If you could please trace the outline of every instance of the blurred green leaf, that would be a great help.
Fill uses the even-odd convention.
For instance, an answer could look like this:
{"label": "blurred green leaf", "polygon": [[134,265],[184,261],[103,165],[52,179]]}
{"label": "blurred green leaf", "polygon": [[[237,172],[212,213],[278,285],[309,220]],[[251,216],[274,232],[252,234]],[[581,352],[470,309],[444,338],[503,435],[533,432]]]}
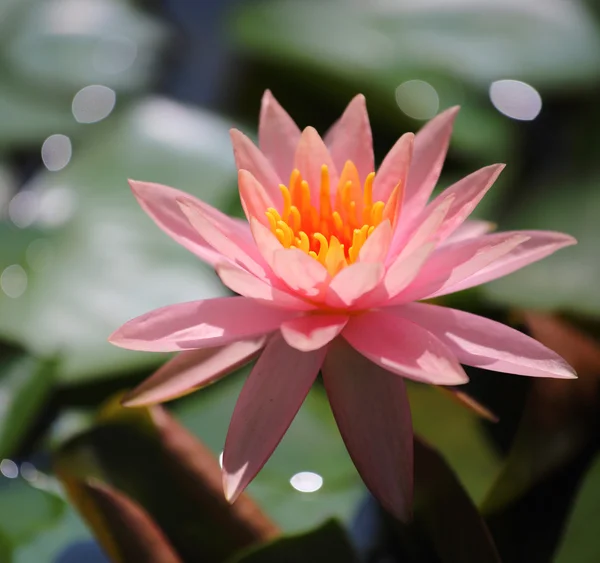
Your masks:
{"label": "blurred green leaf", "polygon": [[493,80],[508,77],[525,80],[537,86],[572,86],[574,82],[594,81],[600,78],[600,38],[585,5],[576,0],[566,3],[559,0],[531,0],[527,3],[505,0],[493,0],[483,3],[464,0],[389,0],[384,2],[352,3],[336,0],[325,2],[311,1],[275,0],[249,6],[238,19],[236,29],[244,46],[270,58],[318,68],[337,77],[365,76],[381,86],[386,85],[391,91],[404,80],[419,78],[422,72],[457,77],[486,90]]}
{"label": "blurred green leaf", "polygon": [[[140,537],[159,537],[159,533],[152,529],[151,518],[159,527],[184,561],[223,561],[239,549],[273,537],[278,531],[245,494],[231,507],[223,496],[220,467],[214,456],[160,407],[149,409],[124,409],[115,404],[103,409],[97,426],[66,443],[56,455],[56,469],[72,500],[109,552],[119,552],[128,561],[124,550],[134,547]],[[136,541],[129,544],[119,536],[106,519],[114,519],[117,512],[123,524],[135,527],[139,524]],[[106,484],[108,492],[90,490],[84,483],[95,483]]]}
{"label": "blurred green leaf", "polygon": [[30,542],[35,536],[54,524],[62,516],[65,506],[61,498],[52,493],[37,487],[33,487],[20,477],[11,479],[0,476],[0,530],[0,534],[7,538],[14,549],[18,546]]}
{"label": "blurred green leaf", "polygon": [[590,469],[577,496],[566,530],[554,561],[558,563],[594,563],[600,560],[600,543],[598,539],[598,528],[597,524],[600,520],[600,458],[598,458]]}
{"label": "blurred green leaf", "polygon": [[501,223],[503,228],[547,229],[568,233],[578,239],[578,244],[559,251],[554,255],[509,276],[485,285],[481,288],[485,296],[496,302],[523,307],[573,311],[587,316],[600,314],[600,265],[597,242],[600,238],[600,224],[597,219],[600,208],[600,176],[577,180],[571,176],[548,185],[546,189],[535,191],[532,196],[524,197],[521,205],[515,206],[506,222]]}
{"label": "blurred green leaf", "polygon": [[148,83],[157,55],[157,50],[166,38],[164,30],[157,20],[144,13],[131,2],[120,0],[26,0],[27,9],[19,8],[13,23],[14,27],[4,51],[4,56],[10,66],[31,84],[43,84],[45,89],[54,90],[73,95],[78,89],[91,84],[100,84],[120,90],[135,89]]}
{"label": "blurred green leaf", "polygon": [[[248,488],[251,494],[285,532],[305,531],[329,518],[335,517],[347,523],[351,520],[365,489],[348,455],[332,415],[324,390],[317,384],[310,392],[283,439],[271,457]],[[244,380],[243,374],[231,375],[219,382],[190,396],[177,405],[175,412],[180,420],[218,455],[222,451],[229,422],[236,400]],[[318,474],[323,480],[322,487],[314,492],[307,493],[295,490],[289,481],[295,474],[306,471]]]}
{"label": "blurred green leaf", "polygon": [[37,563],[54,561],[68,546],[74,543],[91,539],[90,532],[75,511],[70,505],[66,505],[60,518],[47,523],[44,529],[35,534],[26,544],[20,544],[13,554],[12,563]]}
{"label": "blurred green leaf", "polygon": [[71,108],[73,96],[83,87],[94,84],[100,84],[114,89],[120,94],[140,89],[149,83],[157,60],[157,55],[166,37],[165,31],[158,22],[128,2],[120,0],[24,0],[17,2],[3,3],[0,24],[2,31],[2,55],[0,62],[3,78],[0,88],[0,119],[3,125],[0,135],[0,145],[11,146],[41,141],[51,133],[78,134],[83,128],[75,121]]}
{"label": "blurred green leaf", "polygon": [[398,560],[407,563],[462,563],[466,562],[489,563],[500,563],[500,559],[490,533],[482,517],[448,464],[440,454],[420,438],[415,438],[415,486],[414,519],[410,524],[403,524],[386,516],[385,521],[390,544],[394,546]]}
{"label": "blurred green leaf", "polygon": [[[136,104],[115,121],[87,146],[75,151],[71,163],[61,172],[42,173],[27,186],[39,207],[34,227],[39,235],[16,261],[12,247],[19,244],[20,232],[14,232],[10,245],[0,246],[0,269],[16,262],[28,272],[27,288],[23,295],[13,299],[0,295],[0,333],[3,337],[20,343],[35,353],[45,355],[60,353],[64,360],[60,376],[63,381],[74,382],[86,378],[114,376],[126,370],[153,366],[161,361],[162,356],[121,350],[107,343],[108,335],[126,320],[155,308],[173,303],[222,295],[225,290],[214,273],[197,258],[171,240],[144,214],[127,186],[127,178],[165,183],[189,192],[218,207],[229,208],[236,199],[235,172],[226,122],[212,115],[158,98]],[[30,241],[29,229],[24,229],[21,235]]]}
{"label": "blurred green leaf", "polygon": [[331,519],[315,530],[299,535],[280,538],[267,545],[252,549],[242,555],[233,557],[229,563],[354,563],[358,563],[358,559],[349,541],[343,528],[335,521]]}
{"label": "blurred green leaf", "polygon": [[488,491],[500,468],[500,459],[485,435],[478,417],[464,406],[448,397],[432,386],[410,384],[408,387],[415,433],[423,437],[441,453],[458,476],[462,484],[477,504]]}
{"label": "blurred green leaf", "polygon": [[1,362],[0,367],[0,459],[13,455],[19,446],[22,439],[31,426],[47,398],[55,380],[58,364],[57,360],[44,361],[22,355],[10,361]]}
{"label": "blurred green leaf", "polygon": [[500,559],[489,531],[477,509],[444,459],[432,448],[421,440],[415,440],[415,522],[424,529],[427,536],[427,543],[433,547],[442,563],[459,563],[470,561],[481,563],[500,563]]}

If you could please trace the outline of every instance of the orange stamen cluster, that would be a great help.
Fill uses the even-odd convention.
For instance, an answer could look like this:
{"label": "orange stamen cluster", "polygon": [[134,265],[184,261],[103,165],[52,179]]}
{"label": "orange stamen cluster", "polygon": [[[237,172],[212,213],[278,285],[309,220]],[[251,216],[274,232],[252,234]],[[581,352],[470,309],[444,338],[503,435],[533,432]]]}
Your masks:
{"label": "orange stamen cluster", "polygon": [[372,195],[374,172],[368,175],[361,190],[358,173],[354,164],[349,160],[345,166],[334,198],[332,198],[329,171],[325,164],[321,169],[321,181],[318,202],[312,202],[310,188],[297,169],[292,170],[289,186],[279,185],[283,198],[283,205],[281,214],[275,208],[268,208],[266,214],[271,230],[285,248],[298,248],[323,264],[332,276],[357,260],[360,250],[374,230],[381,222],[387,219],[393,224],[398,214],[398,208],[401,198],[400,185],[396,186],[387,202],[373,202]]}

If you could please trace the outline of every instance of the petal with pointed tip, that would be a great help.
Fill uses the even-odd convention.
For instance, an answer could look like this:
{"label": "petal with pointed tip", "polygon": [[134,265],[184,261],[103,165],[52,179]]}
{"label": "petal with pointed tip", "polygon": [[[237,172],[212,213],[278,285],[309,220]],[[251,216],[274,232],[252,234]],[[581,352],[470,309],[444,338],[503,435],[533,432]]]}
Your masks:
{"label": "petal with pointed tip", "polygon": [[319,201],[321,182],[321,172],[323,164],[328,167],[330,182],[332,188],[338,185],[338,171],[325,144],[316,130],[312,127],[306,127],[302,133],[296,151],[294,161],[294,166],[300,171],[302,178],[308,182],[311,194],[311,200],[314,204]]}
{"label": "petal with pointed tip", "polygon": [[410,133],[406,133],[399,139],[385,157],[375,177],[373,185],[373,200],[387,202],[394,188],[400,183],[403,189],[405,189],[413,152],[414,134]]}
{"label": "petal with pointed tip", "polygon": [[352,317],[341,334],[356,350],[381,367],[394,373],[422,382],[443,385],[455,385],[467,382],[468,378],[453,354],[444,344],[429,331],[412,322],[390,313],[379,311],[373,311]]}
{"label": "petal with pointed tip", "polygon": [[301,352],[289,346],[280,334],[276,334],[270,340],[253,369],[240,394],[231,419],[223,454],[223,483],[225,495],[229,502],[233,502],[251,481],[269,458],[288,428],[309,391],[320,369],[326,352],[325,348],[312,352]]}
{"label": "petal with pointed tip", "polygon": [[[548,231],[514,231],[514,233],[529,238],[499,258],[460,282],[445,289],[443,293],[451,293],[479,285],[504,276],[542,259],[565,247],[573,245],[577,242],[572,236],[561,233]],[[436,295],[443,295],[439,291]]]}
{"label": "petal with pointed tip", "polygon": [[331,346],[322,368],[324,385],[339,429],[351,457],[365,483],[374,495],[391,514],[404,521],[409,520],[412,510],[413,478],[413,438],[410,408],[403,378],[391,373],[372,363],[341,340],[337,340]]}
{"label": "petal with pointed tip", "polygon": [[213,265],[221,259],[220,253],[214,250],[211,246],[190,224],[187,218],[181,211],[178,201],[189,201],[202,207],[205,212],[209,213],[213,220],[217,220],[226,227],[228,231],[236,233],[238,237],[248,239],[248,229],[243,223],[226,215],[183,192],[170,187],[154,183],[129,180],[130,187],[143,210],[149,215],[162,230],[177,242],[198,256],[209,264]]}
{"label": "petal with pointed tip", "polygon": [[[279,186],[282,180],[277,173],[267,158],[254,144],[251,140],[238,130],[232,129],[230,132],[236,164],[237,170],[246,170],[251,173],[264,188],[272,201],[278,203],[282,201]],[[280,208],[281,204],[274,207]]]}
{"label": "petal with pointed tip", "polygon": [[418,213],[424,208],[439,178],[448,149],[454,121],[460,107],[455,106],[439,114],[425,125],[415,136],[413,157],[408,178],[405,196],[405,202],[407,214]]}
{"label": "petal with pointed tip", "polygon": [[481,169],[465,177],[449,187],[445,190],[427,206],[423,212],[425,216],[448,196],[454,195],[455,198],[437,234],[439,241],[443,240],[450,236],[468,217],[494,183],[504,168],[505,164],[495,164]]}
{"label": "petal with pointed tip", "polygon": [[254,300],[243,297],[226,297],[171,305],[147,313],[124,324],[108,338],[111,343],[122,348],[144,351],[166,352],[222,346],[240,340],[260,336],[277,329],[281,323],[299,314],[295,311],[278,309],[260,304]]}
{"label": "petal with pointed tip", "polygon": [[575,372],[559,355],[528,336],[503,324],[472,314],[449,308],[426,304],[415,303],[388,310],[423,327],[432,333],[449,348],[463,364],[501,372],[538,377],[575,378]]}
{"label": "petal with pointed tip", "polygon": [[263,347],[265,343],[265,337],[260,337],[256,339],[240,341],[221,347],[181,352],[165,364],[151,376],[133,390],[127,394],[123,401],[124,405],[130,407],[146,406],[171,400],[187,394],[211,384],[251,360]]}
{"label": "petal with pointed tip", "polygon": [[374,171],[374,162],[372,134],[364,95],[360,94],[353,98],[338,121],[330,129],[325,136],[325,142],[329,149],[332,159],[338,170],[342,170],[346,161],[350,160],[356,165],[361,181],[364,181],[368,174]]}
{"label": "petal with pointed tip", "polygon": [[347,315],[324,314],[325,315],[308,315],[296,318],[286,322],[281,325],[281,331],[284,338],[289,345],[298,350],[305,352],[311,351],[319,349],[328,344],[340,333],[347,323],[349,318]]}
{"label": "petal with pointed tip", "polygon": [[267,209],[275,206],[265,189],[252,174],[246,170],[239,170],[238,175],[238,182],[240,198],[242,206],[248,220],[255,218],[265,225],[268,225],[266,214]]}
{"label": "petal with pointed tip", "polygon": [[214,221],[196,202],[188,200],[178,201],[182,213],[188,220],[190,224],[222,257],[262,278],[267,278],[264,261],[252,239],[237,236],[235,232],[226,230],[227,224]]}
{"label": "petal with pointed tip", "polygon": [[519,231],[498,233],[464,241],[450,245],[440,247],[435,251],[410,285],[393,300],[392,304],[399,304],[451,293],[464,286],[467,279],[511,253],[520,245],[529,240],[528,236]]}
{"label": "petal with pointed tip", "polygon": [[258,133],[260,150],[270,162],[281,180],[285,181],[290,175],[293,168],[295,151],[301,135],[300,130],[294,121],[278,102],[269,90],[266,90],[262,98]]}

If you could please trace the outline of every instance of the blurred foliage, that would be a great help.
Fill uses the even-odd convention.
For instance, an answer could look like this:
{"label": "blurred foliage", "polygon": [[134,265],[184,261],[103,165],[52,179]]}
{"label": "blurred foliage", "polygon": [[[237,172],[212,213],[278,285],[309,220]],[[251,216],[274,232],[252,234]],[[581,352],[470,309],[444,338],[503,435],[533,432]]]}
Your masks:
{"label": "blurred foliage", "polygon": [[[600,120],[600,36],[597,3],[574,0],[381,0],[365,3],[348,0],[267,0],[241,2],[229,12],[226,29],[215,19],[220,3],[201,3],[203,29],[213,28],[223,44],[215,43],[190,20],[184,29],[170,24],[194,3],[116,0],[3,0],[0,9],[0,289],[0,563],[63,563],[70,549],[89,543],[91,531],[114,560],[250,562],[336,560],[429,562],[596,563],[600,558],[596,531],[600,502],[599,444],[600,305],[598,124]],[[127,178],[165,183],[191,193],[229,213],[240,214],[228,128],[241,120],[255,131],[260,95],[268,86],[303,127],[310,123],[324,131],[358,90],[367,95],[378,160],[404,130],[417,130],[423,123],[403,112],[396,88],[410,79],[425,81],[435,89],[440,108],[462,105],[441,187],[489,162],[505,161],[510,166],[476,212],[504,228],[560,229],[579,238],[579,245],[490,285],[446,299],[464,309],[506,318],[565,356],[580,371],[578,382],[527,381],[473,370],[469,391],[501,416],[498,425],[484,421],[434,388],[414,384],[409,389],[415,429],[425,441],[416,443],[417,486],[414,523],[403,527],[376,509],[360,532],[369,535],[369,549],[358,546],[358,532],[346,537],[365,491],[343,445],[320,384],[313,389],[280,446],[249,488],[249,496],[230,509],[222,500],[217,459],[246,370],[173,404],[172,411],[183,427],[162,409],[123,411],[111,403],[95,415],[104,399],[140,380],[165,359],[162,355],[127,352],[108,345],[105,337],[127,319],[163,304],[224,294],[215,274],[158,230],[137,205],[126,184]],[[227,117],[174,100],[175,85],[213,76],[210,69],[188,65],[198,76],[177,75],[187,53],[211,52],[225,66],[221,82],[209,85]],[[533,122],[516,121],[500,113],[490,101],[489,84],[504,77],[525,81],[541,94],[543,110]],[[79,123],[73,112],[73,96],[89,84],[112,88],[117,104],[99,123]],[[72,159],[59,171],[46,170],[40,159],[41,144],[52,134],[69,135]],[[289,479],[301,470],[322,475],[323,487],[312,494],[295,491]],[[6,291],[2,274],[10,266],[17,275],[15,292]],[[516,311],[512,308],[557,311],[563,315]],[[56,468],[71,503],[52,477]]]}

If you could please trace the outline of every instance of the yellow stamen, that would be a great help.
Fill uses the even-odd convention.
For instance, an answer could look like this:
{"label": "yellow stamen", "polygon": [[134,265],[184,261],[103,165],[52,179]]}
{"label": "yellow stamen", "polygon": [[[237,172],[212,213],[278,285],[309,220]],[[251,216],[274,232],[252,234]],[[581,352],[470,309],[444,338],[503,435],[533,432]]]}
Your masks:
{"label": "yellow stamen", "polygon": [[[266,221],[271,231],[284,248],[296,248],[322,263],[332,276],[359,259],[360,250],[378,225],[384,220],[390,220],[393,226],[398,218],[403,195],[400,183],[395,187],[387,201],[373,201],[373,186],[375,173],[371,173],[365,178],[362,191],[359,172],[353,162],[347,161],[342,171],[336,188],[331,185],[332,176],[326,164],[321,167],[319,190],[312,189],[297,168],[292,171],[288,186],[279,185],[282,196],[281,211],[271,207],[265,211]],[[332,188],[336,194],[332,198]]]}
{"label": "yellow stamen", "polygon": [[379,225],[383,217],[383,213],[385,206],[384,202],[378,201],[373,206],[371,213],[371,219],[370,223],[375,226]]}
{"label": "yellow stamen", "polygon": [[294,231],[294,232],[298,232],[301,228],[301,216],[300,212],[296,206],[292,205],[290,208],[292,227]]}
{"label": "yellow stamen", "polygon": [[282,194],[283,200],[283,207],[282,218],[284,221],[288,221],[290,212],[291,204],[291,196],[290,192],[286,186],[280,183],[279,187]]}
{"label": "yellow stamen", "polygon": [[322,222],[330,220],[331,210],[330,181],[328,167],[324,164],[321,169],[321,179],[320,202],[320,211]]}
{"label": "yellow stamen", "polygon": [[323,264],[325,264],[325,260],[327,256],[329,248],[328,241],[322,233],[317,232],[312,237],[319,242],[319,251],[317,259]]}

